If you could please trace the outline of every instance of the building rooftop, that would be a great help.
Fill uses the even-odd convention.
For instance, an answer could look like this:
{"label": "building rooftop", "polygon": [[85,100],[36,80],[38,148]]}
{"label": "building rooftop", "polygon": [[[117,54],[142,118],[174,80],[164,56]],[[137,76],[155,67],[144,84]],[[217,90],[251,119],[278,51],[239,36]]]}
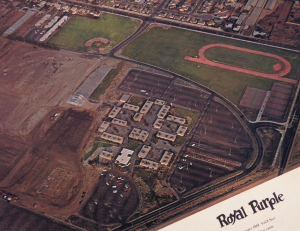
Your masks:
{"label": "building rooftop", "polygon": [[137,112],[139,109],[139,107],[131,104],[125,103],[123,106],[124,109],[131,110]]}
{"label": "building rooftop", "polygon": [[153,125],[153,127],[157,129],[161,129],[162,126],[164,122],[164,120],[162,119],[157,118]]}
{"label": "building rooftop", "polygon": [[113,157],[113,153],[111,152],[106,151],[102,151],[100,155],[99,154],[99,158],[102,158],[107,160],[111,160]]}
{"label": "building rooftop", "polygon": [[187,127],[186,126],[182,126],[180,125],[176,132],[176,134],[180,136],[184,136],[185,132],[187,131]]}
{"label": "building rooftop", "polygon": [[169,163],[173,155],[173,153],[168,151],[165,151],[164,154],[161,159],[160,162],[162,165],[166,165],[166,167]]}
{"label": "building rooftop", "polygon": [[164,105],[163,105],[159,111],[157,115],[158,118],[163,119],[166,115],[168,112],[170,108],[170,106]]}
{"label": "building rooftop", "polygon": [[131,96],[127,94],[123,94],[119,101],[123,103],[127,102],[130,97]]}
{"label": "building rooftop", "polygon": [[103,123],[98,127],[98,132],[102,132],[100,133],[107,131],[105,130],[109,127],[110,123],[106,121],[101,122]]}
{"label": "building rooftop", "polygon": [[171,115],[168,115],[167,119],[165,120],[169,121],[181,124],[181,125],[185,124],[186,120],[183,118]]}
{"label": "building rooftop", "polygon": [[121,107],[114,107],[110,112],[108,115],[109,118],[115,118],[121,110]]}
{"label": "building rooftop", "polygon": [[137,128],[133,128],[133,129],[129,135],[129,139],[130,138],[143,141],[143,142],[146,141],[147,137],[149,136],[149,132],[145,130],[142,130]]}
{"label": "building rooftop", "polygon": [[147,100],[143,106],[140,111],[141,113],[146,114],[150,109],[153,104],[153,103],[154,102],[150,101]]}
{"label": "building rooftop", "polygon": [[123,126],[127,126],[127,121],[116,118],[114,118],[111,123],[116,125]]}
{"label": "building rooftop", "polygon": [[145,158],[151,149],[151,146],[143,145],[143,146],[139,153],[138,152],[138,157],[141,158]]}
{"label": "building rooftop", "polygon": [[159,166],[159,164],[153,161],[145,159],[142,159],[141,163],[140,161],[140,166],[145,167],[152,169],[157,170]]}
{"label": "building rooftop", "polygon": [[120,164],[126,166],[128,166],[130,163],[129,162],[134,151],[124,148],[123,148],[120,155],[118,155],[118,157],[116,159],[115,163]]}
{"label": "building rooftop", "polygon": [[164,139],[169,141],[174,142],[176,138],[176,135],[170,134],[165,132],[159,131],[156,136],[159,138]]}
{"label": "building rooftop", "polygon": [[133,118],[133,120],[137,122],[141,121],[141,120],[143,116],[143,114],[141,113],[136,113]]}
{"label": "building rooftop", "polygon": [[121,144],[123,143],[124,138],[120,136],[115,135],[105,132],[101,135],[101,137],[102,139],[110,141]]}

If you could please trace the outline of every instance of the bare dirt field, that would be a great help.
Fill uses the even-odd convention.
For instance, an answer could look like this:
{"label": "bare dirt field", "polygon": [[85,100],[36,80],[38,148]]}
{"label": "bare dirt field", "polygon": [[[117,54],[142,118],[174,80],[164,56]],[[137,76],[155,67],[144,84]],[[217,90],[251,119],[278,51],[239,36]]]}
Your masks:
{"label": "bare dirt field", "polygon": [[269,38],[269,40],[273,41],[290,45],[299,46],[300,28],[300,26],[292,24],[286,23],[289,13],[294,2],[290,1],[285,1],[283,4],[279,5],[276,9],[272,14],[268,15],[262,19],[257,23],[257,26],[266,32],[271,32],[271,34]]}
{"label": "bare dirt field", "polygon": [[6,12],[5,10],[1,16],[0,33],[1,36],[5,30],[6,30],[11,26],[24,15],[25,15],[25,12],[22,11],[13,10]]}
{"label": "bare dirt field", "polygon": [[[96,126],[96,113],[91,111],[78,108],[71,109],[67,103],[78,87],[92,71],[99,67],[101,60],[81,57],[76,54],[66,51],[46,50],[27,43],[16,42],[0,37],[0,87],[0,148],[1,152],[0,173],[0,188],[17,195],[21,204],[32,209],[34,204],[38,204],[36,210],[58,217],[63,216],[68,216],[76,211],[83,191],[88,192],[96,181],[98,177],[97,170],[82,167],[81,159],[87,143],[93,137]],[[51,118],[55,113],[59,114],[57,118]]]}
{"label": "bare dirt field", "polygon": [[5,217],[5,219],[1,219],[0,224],[1,230],[28,230],[35,231],[58,230],[63,231],[80,230],[73,227],[67,226],[57,221],[52,220],[47,217],[38,215],[32,212],[22,208],[19,208],[0,199],[0,216],[1,218]]}

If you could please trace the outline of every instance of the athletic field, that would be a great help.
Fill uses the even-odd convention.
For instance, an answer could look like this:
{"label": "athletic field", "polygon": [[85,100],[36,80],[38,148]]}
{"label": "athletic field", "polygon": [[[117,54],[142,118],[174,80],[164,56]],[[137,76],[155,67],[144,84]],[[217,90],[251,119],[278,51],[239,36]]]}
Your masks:
{"label": "athletic field", "polygon": [[110,45],[115,46],[126,38],[133,33],[136,28],[138,24],[138,21],[132,19],[111,14],[106,13],[101,15],[99,19],[93,19],[85,17],[78,16],[74,16],[58,33],[49,40],[49,43],[53,44],[57,46],[80,51],[86,51],[85,42],[92,38],[98,37],[102,37],[110,40]]}
{"label": "athletic field", "polygon": [[[291,71],[285,76],[286,78],[297,79],[300,68],[300,58],[298,53],[250,43],[225,38],[212,35],[203,34],[190,31],[172,28],[167,30],[159,27],[156,27],[143,34],[129,45],[124,48],[122,55],[126,56],[132,59],[155,65],[173,71],[208,87],[226,97],[235,104],[238,105],[247,86],[253,87],[265,90],[271,90],[274,80],[260,77],[244,73],[228,70],[199,63],[192,62],[184,59],[187,56],[194,57],[198,57],[199,49],[206,45],[217,43],[231,45],[277,55],[286,59],[291,65]],[[264,65],[270,70],[275,63],[270,59],[265,64],[260,64],[265,61],[263,58],[257,62],[260,63],[248,68],[264,71],[259,68]],[[253,59],[253,57],[249,57],[250,53],[243,52],[240,54],[246,59]],[[233,62],[232,65],[240,65]]]}

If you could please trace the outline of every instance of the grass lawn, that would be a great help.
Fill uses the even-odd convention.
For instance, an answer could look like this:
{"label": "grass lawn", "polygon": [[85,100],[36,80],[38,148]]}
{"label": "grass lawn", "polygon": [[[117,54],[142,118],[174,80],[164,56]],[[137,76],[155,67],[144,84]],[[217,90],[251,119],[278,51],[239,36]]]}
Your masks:
{"label": "grass lawn", "polygon": [[191,129],[194,125],[199,115],[199,112],[188,110],[181,108],[177,108],[176,107],[175,112],[179,117],[185,117],[187,116],[191,118],[192,119],[189,125],[188,126],[189,129]]}
{"label": "grass lawn", "polygon": [[298,53],[250,43],[199,33],[174,28],[166,30],[162,28],[156,27],[145,33],[125,47],[122,54],[132,59],[137,60],[167,69],[171,70],[212,89],[213,90],[226,97],[235,104],[238,105],[247,86],[268,90],[272,88],[274,82],[273,80],[219,68],[217,68],[184,60],[184,56],[189,56],[194,57],[198,55],[198,50],[203,46],[214,43],[222,43],[262,51],[268,53],[272,53],[286,58],[292,64],[292,72],[285,77],[297,79],[300,68],[300,57]]}
{"label": "grass lawn", "polygon": [[[216,61],[237,66],[244,68],[249,68],[255,70],[262,71],[271,74],[277,73],[283,70],[284,70],[284,65],[280,60],[270,57],[268,57],[251,53],[219,47],[212,47],[214,48],[210,48],[205,51],[205,57],[210,60],[212,61]],[[282,69],[278,71],[274,71],[273,66],[278,63],[281,65]]]}
{"label": "grass lawn", "polygon": [[121,69],[122,69],[125,64],[125,62],[123,61],[118,64],[116,69],[112,69],[98,86],[94,91],[89,98],[97,100],[99,100],[100,95],[104,94],[104,93],[109,86],[110,84],[117,75]]}
{"label": "grass lawn", "polygon": [[143,103],[144,99],[140,97],[136,96],[132,96],[130,99],[130,103],[134,105],[139,106]]}
{"label": "grass lawn", "polygon": [[92,38],[98,37],[102,37],[110,40],[110,45],[115,46],[126,38],[131,34],[132,34],[138,25],[138,21],[128,18],[111,14],[103,13],[98,20],[85,17],[77,16],[72,17],[70,21],[54,36],[48,42],[57,46],[80,51],[86,51],[85,42]]}
{"label": "grass lawn", "polygon": [[126,149],[127,147],[127,149],[134,150],[139,147],[142,143],[142,142],[137,140],[131,139],[129,139],[128,142]]}

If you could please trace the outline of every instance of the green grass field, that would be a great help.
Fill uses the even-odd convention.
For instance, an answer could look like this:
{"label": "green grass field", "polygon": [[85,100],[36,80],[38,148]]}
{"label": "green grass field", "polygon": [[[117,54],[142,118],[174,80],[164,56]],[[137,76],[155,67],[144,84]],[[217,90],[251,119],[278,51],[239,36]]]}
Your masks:
{"label": "green grass field", "polygon": [[214,43],[222,43],[275,54],[285,58],[292,64],[292,71],[286,77],[296,79],[300,69],[300,57],[297,53],[260,45],[220,37],[173,28],[167,30],[158,27],[152,29],[138,38],[130,44],[124,48],[122,55],[126,56],[132,59],[137,60],[167,69],[173,71],[208,87],[226,97],[235,104],[238,105],[248,85],[250,86],[266,90],[270,90],[272,88],[274,81],[270,79],[263,78],[219,68],[209,67],[211,66],[196,63],[184,60],[184,56],[189,56],[194,57],[198,55],[198,50],[203,46]]}
{"label": "green grass field", "polygon": [[[214,47],[206,50],[204,55],[208,59],[212,61],[216,61],[237,66],[244,68],[249,68],[253,70],[256,70],[265,72],[271,74],[277,73],[283,70],[284,68],[284,64],[281,61],[271,57],[268,57],[251,53],[249,53],[231,49],[219,47]],[[281,65],[283,69],[282,69],[278,71],[274,71],[273,66],[278,63]]]}
{"label": "green grass field", "polygon": [[138,24],[138,21],[129,18],[118,16],[111,14],[106,13],[101,15],[99,19],[93,19],[85,17],[78,16],[74,16],[58,33],[49,40],[49,43],[57,46],[80,51],[85,51],[86,49],[84,45],[86,41],[92,38],[99,37],[103,37],[110,40],[110,45],[115,46],[126,38],[133,33],[136,28]]}
{"label": "green grass field", "polygon": [[200,113],[195,111],[188,110],[181,108],[177,108],[176,107],[175,112],[179,117],[183,117],[187,116],[191,118],[191,121],[189,125],[188,126],[189,129],[191,129],[194,125],[196,121],[199,116]]}

